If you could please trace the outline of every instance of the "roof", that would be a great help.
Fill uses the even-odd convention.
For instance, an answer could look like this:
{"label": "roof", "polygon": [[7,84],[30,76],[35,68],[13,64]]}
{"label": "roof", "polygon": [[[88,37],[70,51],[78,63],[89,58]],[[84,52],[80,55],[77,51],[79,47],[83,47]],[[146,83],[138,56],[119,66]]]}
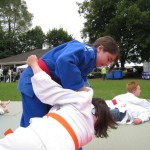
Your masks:
{"label": "roof", "polygon": [[28,56],[33,55],[35,55],[39,58],[44,54],[49,51],[49,49],[45,50],[44,48],[44,50],[40,49],[37,49],[29,52],[25,52],[17,55],[12,56],[2,59],[0,59],[0,65],[8,65],[21,64],[25,64],[28,57]]}

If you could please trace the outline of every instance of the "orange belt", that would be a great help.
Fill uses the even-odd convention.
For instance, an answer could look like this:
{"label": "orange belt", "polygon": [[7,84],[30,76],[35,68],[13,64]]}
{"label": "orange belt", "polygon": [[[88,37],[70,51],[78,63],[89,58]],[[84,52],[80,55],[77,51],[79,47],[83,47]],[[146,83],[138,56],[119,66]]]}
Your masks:
{"label": "orange belt", "polygon": [[55,113],[49,113],[45,115],[48,116],[49,116],[53,118],[58,121],[58,122],[64,126],[64,127],[68,132],[72,138],[74,142],[75,146],[75,150],[78,150],[79,149],[79,145],[77,137],[75,133],[72,128],[64,118],[59,115]]}

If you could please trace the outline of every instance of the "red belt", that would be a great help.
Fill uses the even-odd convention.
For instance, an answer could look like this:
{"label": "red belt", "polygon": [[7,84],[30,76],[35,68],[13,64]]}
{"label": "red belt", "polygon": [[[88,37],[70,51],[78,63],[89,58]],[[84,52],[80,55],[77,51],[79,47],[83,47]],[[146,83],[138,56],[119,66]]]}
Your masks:
{"label": "red belt", "polygon": [[50,72],[44,61],[41,59],[40,60],[39,58],[38,63],[41,69],[45,72],[50,76],[52,77]]}
{"label": "red belt", "polygon": [[48,116],[49,116],[53,118],[59,122],[59,123],[63,125],[65,129],[66,129],[72,138],[73,142],[74,140],[75,150],[77,150],[79,149],[79,145],[77,137],[75,133],[72,128],[64,118],[59,115],[55,113],[49,113],[45,115]]}
{"label": "red belt", "polygon": [[116,99],[113,99],[112,102],[115,106],[117,103]]}

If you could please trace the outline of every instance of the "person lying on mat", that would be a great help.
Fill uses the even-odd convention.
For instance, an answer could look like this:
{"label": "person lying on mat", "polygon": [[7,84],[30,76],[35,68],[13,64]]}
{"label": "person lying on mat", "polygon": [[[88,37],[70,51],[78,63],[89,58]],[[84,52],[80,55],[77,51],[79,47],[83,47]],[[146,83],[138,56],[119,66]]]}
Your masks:
{"label": "person lying on mat", "polygon": [[117,122],[118,120],[118,123],[122,123],[124,124],[128,123],[132,123],[136,125],[137,125],[150,120],[150,103],[148,100],[141,98],[139,98],[141,91],[140,86],[137,82],[133,81],[132,81],[128,83],[126,87],[127,89],[127,93],[119,95],[113,98],[113,101],[112,99],[114,109],[112,109],[110,110],[114,117]]}

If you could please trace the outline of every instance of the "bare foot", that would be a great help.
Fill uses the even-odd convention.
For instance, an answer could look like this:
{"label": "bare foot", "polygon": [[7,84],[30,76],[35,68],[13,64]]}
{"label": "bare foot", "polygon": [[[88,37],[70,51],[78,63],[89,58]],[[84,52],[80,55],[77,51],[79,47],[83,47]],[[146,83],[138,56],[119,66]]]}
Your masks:
{"label": "bare foot", "polygon": [[1,105],[4,109],[10,102],[10,100],[6,101],[1,101]]}
{"label": "bare foot", "polygon": [[3,108],[3,109],[5,113],[9,113],[9,111],[7,107]]}

